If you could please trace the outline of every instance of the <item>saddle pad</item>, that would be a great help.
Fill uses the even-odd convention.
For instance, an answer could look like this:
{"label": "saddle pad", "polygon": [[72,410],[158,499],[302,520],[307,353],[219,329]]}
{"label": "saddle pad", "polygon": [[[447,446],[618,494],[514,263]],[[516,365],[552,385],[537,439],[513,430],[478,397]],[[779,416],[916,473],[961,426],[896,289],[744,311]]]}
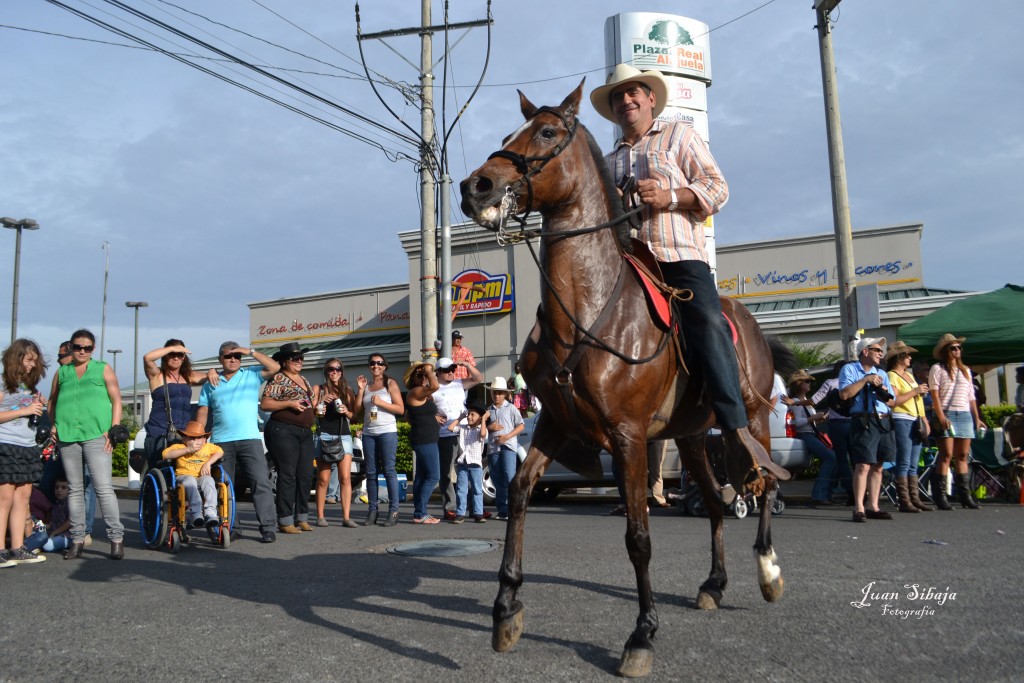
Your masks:
{"label": "saddle pad", "polygon": [[646,274],[645,270],[640,267],[634,257],[628,254],[622,254],[636,273],[645,293],[649,306],[652,310],[655,320],[660,323],[662,328],[668,330],[671,325],[671,314],[670,303],[666,294],[657,287]]}
{"label": "saddle pad", "polygon": [[[654,313],[655,320],[659,322],[664,329],[669,329],[671,325],[671,314],[669,296],[658,288],[651,280],[644,269],[640,267],[634,257],[628,254],[622,254],[635,271],[644,290],[649,305]],[[738,331],[733,321],[723,312],[723,316],[727,321],[734,346],[738,343]]]}

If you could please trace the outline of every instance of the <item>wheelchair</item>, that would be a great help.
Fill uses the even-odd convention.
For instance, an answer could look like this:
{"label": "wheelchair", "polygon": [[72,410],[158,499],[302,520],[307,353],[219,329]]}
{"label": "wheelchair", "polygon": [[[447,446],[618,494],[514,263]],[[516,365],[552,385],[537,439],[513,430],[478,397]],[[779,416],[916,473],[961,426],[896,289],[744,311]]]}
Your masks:
{"label": "wheelchair", "polygon": [[[161,462],[155,467],[147,470],[142,479],[139,496],[139,520],[142,539],[146,546],[153,549],[165,547],[172,553],[177,553],[183,545],[191,542],[186,521],[188,506],[185,488],[178,483],[173,462]],[[231,534],[236,522],[236,505],[233,484],[226,470],[217,462],[212,465],[211,470],[217,493],[217,513],[220,520],[215,544],[223,548],[230,547]]]}

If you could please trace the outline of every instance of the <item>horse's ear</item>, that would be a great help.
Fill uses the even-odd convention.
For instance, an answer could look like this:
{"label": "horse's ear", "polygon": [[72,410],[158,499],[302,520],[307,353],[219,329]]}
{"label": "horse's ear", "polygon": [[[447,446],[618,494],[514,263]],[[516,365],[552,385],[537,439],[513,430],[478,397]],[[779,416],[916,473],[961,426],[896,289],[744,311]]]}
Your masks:
{"label": "horse's ear", "polygon": [[579,112],[579,107],[582,95],[583,88],[585,81],[585,77],[584,77],[577,88],[565,98],[561,104],[562,109],[565,113],[577,118]]}
{"label": "horse's ear", "polygon": [[521,110],[526,120],[528,120],[533,117],[537,110],[537,108],[525,95],[522,91],[518,90],[516,91],[519,93]]}

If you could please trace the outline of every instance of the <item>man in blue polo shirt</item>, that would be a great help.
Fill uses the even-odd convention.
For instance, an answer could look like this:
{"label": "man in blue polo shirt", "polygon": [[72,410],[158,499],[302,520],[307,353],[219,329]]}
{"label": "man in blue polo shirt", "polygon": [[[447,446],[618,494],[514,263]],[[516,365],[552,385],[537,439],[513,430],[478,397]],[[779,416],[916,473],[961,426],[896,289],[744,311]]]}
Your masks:
{"label": "man in blue polo shirt", "polygon": [[[892,390],[886,372],[879,367],[885,352],[886,338],[866,338],[857,342],[858,362],[847,363],[839,373],[840,396],[844,401],[857,396],[850,412],[851,418],[848,452],[853,469],[854,522],[865,522],[869,519],[892,519],[891,513],[878,509],[882,478],[882,462],[895,459],[896,449],[890,410],[893,401]],[[865,511],[864,499],[865,491],[868,495],[869,505]]]}
{"label": "man in blue polo shirt", "polygon": [[[222,464],[234,482],[237,462],[252,484],[252,498],[261,533],[261,543],[273,543],[276,539],[277,518],[275,502],[269,479],[269,473],[258,423],[258,405],[261,385],[280,370],[280,364],[259,351],[240,347],[236,342],[228,341],[220,345],[219,356],[223,372],[202,387],[196,419],[201,425],[207,425],[208,416],[212,413],[213,425],[211,441],[224,450]],[[241,358],[250,354],[260,365],[241,368]]]}

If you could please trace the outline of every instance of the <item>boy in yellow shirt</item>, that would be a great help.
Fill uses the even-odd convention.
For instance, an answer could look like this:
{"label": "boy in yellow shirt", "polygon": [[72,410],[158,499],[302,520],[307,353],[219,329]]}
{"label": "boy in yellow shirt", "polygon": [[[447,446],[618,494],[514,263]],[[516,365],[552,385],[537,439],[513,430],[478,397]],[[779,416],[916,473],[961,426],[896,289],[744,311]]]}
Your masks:
{"label": "boy in yellow shirt", "polygon": [[196,421],[190,421],[180,433],[184,443],[171,445],[162,452],[163,459],[175,461],[175,473],[178,480],[185,489],[189,505],[186,523],[195,528],[205,525],[212,537],[220,522],[217,512],[217,498],[216,485],[211,474],[211,465],[223,457],[223,451],[219,446],[206,442],[211,432],[205,432],[202,425]]}

